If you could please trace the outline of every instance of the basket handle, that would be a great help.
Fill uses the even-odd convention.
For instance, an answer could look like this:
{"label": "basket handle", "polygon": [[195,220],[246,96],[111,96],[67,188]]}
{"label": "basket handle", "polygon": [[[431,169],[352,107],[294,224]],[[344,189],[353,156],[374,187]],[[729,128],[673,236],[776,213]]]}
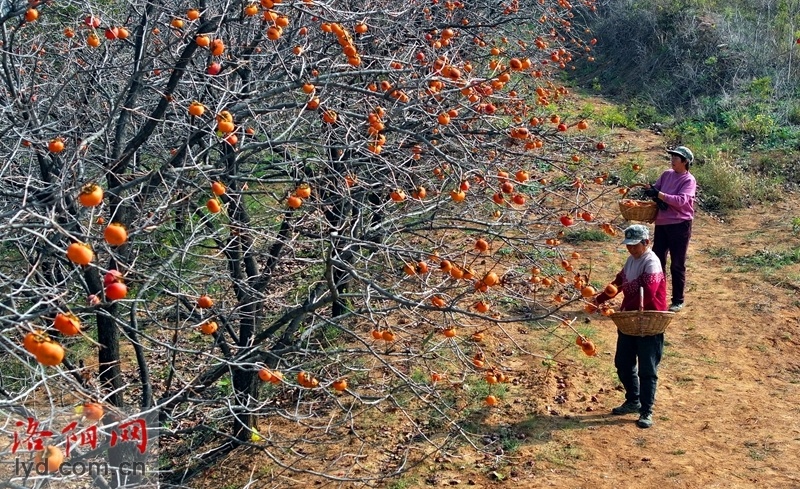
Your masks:
{"label": "basket handle", "polygon": [[644,291],[643,287],[640,286],[639,290],[640,294],[640,299],[639,310],[642,311],[644,310]]}

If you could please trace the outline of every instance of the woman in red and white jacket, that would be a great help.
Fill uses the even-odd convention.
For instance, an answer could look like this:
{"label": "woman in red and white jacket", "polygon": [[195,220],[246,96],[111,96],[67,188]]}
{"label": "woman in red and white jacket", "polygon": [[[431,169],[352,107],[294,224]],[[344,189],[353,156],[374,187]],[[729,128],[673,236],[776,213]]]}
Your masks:
{"label": "woman in red and white jacket", "polygon": [[672,299],[668,310],[678,313],[683,307],[685,298],[686,276],[686,260],[694,215],[694,203],[697,185],[695,178],[689,171],[694,158],[692,151],[684,145],[667,151],[671,156],[671,169],[665,171],[652,186],[646,188],[645,193],[659,204],[659,211],[656,217],[653,245],[653,252],[658,256],[663,270],[666,270],[666,260],[669,253]]}
{"label": "woman in red and white jacket", "polygon": [[[657,384],[657,370],[662,357],[664,344],[664,334],[639,337],[618,332],[615,365],[619,379],[625,389],[626,400],[622,405],[612,409],[612,414],[620,415],[638,412],[640,416],[636,426],[647,428],[653,425],[652,409],[654,404]],[[666,298],[666,280],[658,258],[649,247],[650,242],[649,227],[642,225],[633,225],[624,230],[624,242],[630,255],[612,283],[624,294],[620,311],[638,311],[641,300],[644,310],[666,311],[667,307]],[[601,292],[593,302],[598,305],[613,297],[605,292]],[[640,300],[640,287],[643,294]]]}

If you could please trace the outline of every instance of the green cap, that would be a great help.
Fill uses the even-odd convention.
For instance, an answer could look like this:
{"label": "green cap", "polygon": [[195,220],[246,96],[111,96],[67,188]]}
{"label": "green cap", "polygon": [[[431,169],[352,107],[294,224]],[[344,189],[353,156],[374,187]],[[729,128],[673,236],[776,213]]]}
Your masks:
{"label": "green cap", "polygon": [[624,230],[624,239],[622,242],[623,245],[634,245],[639,243],[645,240],[649,240],[650,238],[649,228],[643,225],[632,225]]}
{"label": "green cap", "polygon": [[685,159],[688,163],[692,163],[694,158],[693,152],[688,148],[684,146],[679,146],[675,148],[666,150],[670,154],[675,154]]}

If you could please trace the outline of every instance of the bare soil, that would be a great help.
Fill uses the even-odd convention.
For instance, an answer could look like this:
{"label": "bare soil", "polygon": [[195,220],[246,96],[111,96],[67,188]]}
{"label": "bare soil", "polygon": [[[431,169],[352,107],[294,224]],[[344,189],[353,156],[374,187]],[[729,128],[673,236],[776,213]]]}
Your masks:
{"label": "bare soil", "polygon": [[[798,246],[791,219],[800,202],[800,198],[790,195],[779,204],[742,210],[723,219],[698,210],[689,251],[686,306],[667,329],[665,355],[660,368],[654,427],[644,430],[635,425],[636,416],[610,416],[610,409],[624,400],[612,365],[617,331],[609,318],[575,312],[577,329],[590,334],[598,346],[598,357],[585,358],[575,346],[551,363],[530,355],[510,355],[503,367],[513,372],[517,380],[499,408],[487,408],[476,424],[488,445],[496,444],[498,456],[481,456],[469,447],[431,459],[417,466],[401,478],[372,484],[389,488],[447,486],[480,488],[507,485],[520,487],[599,488],[655,487],[668,488],[800,488],[800,322],[800,265],[779,265],[778,254]],[[225,460],[203,481],[195,480],[192,486],[239,487],[236,474],[249,474],[261,463],[255,453]],[[635,133],[624,131],[616,135],[650,165],[668,167],[661,136],[647,131]],[[595,246],[593,277],[613,278],[628,255],[622,246],[609,242]],[[250,487],[359,487],[285,472],[273,478],[265,474]],[[496,333],[486,341],[513,350],[515,343],[543,353],[541,339],[522,326],[504,328],[514,339]],[[575,334],[565,328],[560,348],[570,344]]]}

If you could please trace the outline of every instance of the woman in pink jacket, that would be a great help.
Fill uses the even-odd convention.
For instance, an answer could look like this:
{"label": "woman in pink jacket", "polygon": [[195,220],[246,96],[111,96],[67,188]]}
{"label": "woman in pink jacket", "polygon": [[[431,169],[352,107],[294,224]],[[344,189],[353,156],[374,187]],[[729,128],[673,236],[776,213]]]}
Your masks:
{"label": "woman in pink jacket", "polygon": [[689,170],[694,158],[692,151],[683,145],[667,151],[671,157],[671,169],[665,171],[652,186],[646,188],[645,193],[659,204],[659,210],[655,222],[655,230],[652,250],[658,256],[663,270],[667,271],[666,264],[668,254],[671,261],[669,269],[671,278],[671,300],[670,311],[677,312],[683,308],[686,282],[686,260],[694,215],[694,203],[696,192],[696,180]]}

